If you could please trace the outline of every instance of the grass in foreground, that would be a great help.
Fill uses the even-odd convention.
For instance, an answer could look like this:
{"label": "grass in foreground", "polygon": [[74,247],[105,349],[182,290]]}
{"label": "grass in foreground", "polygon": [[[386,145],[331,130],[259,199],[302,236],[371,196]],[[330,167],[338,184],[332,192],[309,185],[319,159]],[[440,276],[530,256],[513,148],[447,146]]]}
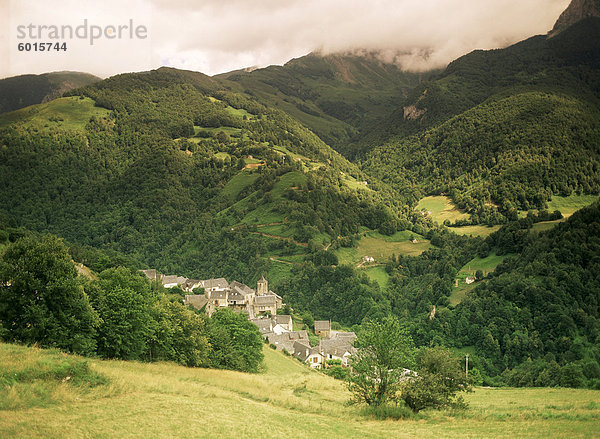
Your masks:
{"label": "grass in foreground", "polygon": [[[166,363],[148,364],[118,361],[90,361],[90,370],[107,377],[118,392],[108,393],[104,384],[76,394],[77,398],[67,398],[43,407],[0,410],[0,437],[56,438],[97,437],[139,438],[144,437],[193,437],[230,438],[276,437],[367,438],[398,437],[569,437],[598,437],[600,433],[600,391],[560,389],[493,389],[479,388],[465,396],[471,407],[464,412],[428,411],[409,419],[380,421],[362,414],[362,408],[346,405],[349,396],[342,383],[305,367],[295,360],[265,347],[265,371],[259,375],[227,371],[187,368]],[[37,361],[53,355],[52,351],[33,350],[30,355]],[[6,352],[10,345],[1,345]]]}

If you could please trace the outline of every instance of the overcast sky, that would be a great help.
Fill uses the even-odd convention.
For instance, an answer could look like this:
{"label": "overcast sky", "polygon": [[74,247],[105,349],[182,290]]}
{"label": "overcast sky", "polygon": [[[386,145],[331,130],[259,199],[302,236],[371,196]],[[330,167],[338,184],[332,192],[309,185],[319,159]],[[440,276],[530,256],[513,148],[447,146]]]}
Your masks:
{"label": "overcast sky", "polygon": [[[85,71],[104,77],[124,72],[150,70],[163,65],[214,74],[246,67],[280,64],[313,51],[334,52],[358,49],[378,50],[387,59],[394,60],[406,69],[419,70],[442,66],[471,50],[504,47],[527,37],[548,32],[560,14],[569,4],[568,0],[230,0],[0,0],[0,58],[9,62],[0,64],[0,77],[61,70]],[[34,52],[18,51],[18,43],[53,42],[67,42],[67,51]],[[84,24],[88,24],[86,38],[58,37],[49,33],[52,26],[69,26],[74,29]],[[135,30],[142,25],[147,31],[146,38],[131,37],[126,28],[118,39],[111,26],[129,26],[131,19]],[[90,44],[91,26],[104,34]],[[34,25],[34,33],[21,38],[30,24]],[[39,26],[48,26],[38,36]]]}

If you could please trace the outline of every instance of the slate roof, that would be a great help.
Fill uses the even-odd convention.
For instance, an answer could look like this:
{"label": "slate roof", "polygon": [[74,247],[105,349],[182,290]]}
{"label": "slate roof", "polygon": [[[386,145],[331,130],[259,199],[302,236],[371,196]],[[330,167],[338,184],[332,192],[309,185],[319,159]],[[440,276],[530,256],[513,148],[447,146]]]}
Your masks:
{"label": "slate roof", "polygon": [[342,339],[349,343],[353,343],[353,342],[357,337],[355,332],[345,332],[337,331],[333,332],[332,330],[331,338],[333,339],[338,338],[338,339]]}
{"label": "slate roof", "polygon": [[185,277],[181,276],[177,276],[177,283],[180,285],[185,285],[188,281],[189,279]]}
{"label": "slate roof", "polygon": [[162,279],[162,283],[163,285],[172,284],[177,284],[178,282],[178,276],[176,275],[167,275],[169,276],[164,276]]}
{"label": "slate roof", "polygon": [[328,321],[314,321],[314,330],[317,331],[330,331],[330,322]]}
{"label": "slate roof", "polygon": [[257,318],[255,319],[250,319],[250,321],[258,327],[260,331],[263,335],[272,332],[272,327],[273,327],[271,319]]}
{"label": "slate roof", "polygon": [[242,283],[235,281],[234,281],[228,286],[232,289],[239,289],[242,293],[246,295],[256,293],[253,289],[246,285]]}
{"label": "slate roof", "polygon": [[227,291],[212,291],[211,290],[209,299],[212,300],[223,299],[227,299]]}
{"label": "slate roof", "polygon": [[316,348],[312,348],[296,341],[293,346],[293,356],[300,359],[304,363],[311,355],[316,354],[320,354]]}
{"label": "slate roof", "polygon": [[224,289],[229,287],[229,284],[226,279],[222,278],[218,278],[216,279],[212,279],[204,280],[200,281],[202,282],[201,287],[204,288],[213,288]]}
{"label": "slate roof", "polygon": [[143,272],[148,279],[152,281],[158,280],[160,276],[159,275],[156,270],[157,269],[149,269],[147,270],[138,270],[142,272]]}
{"label": "slate roof", "polygon": [[292,317],[289,315],[276,315],[272,317],[272,318],[276,324],[287,325],[292,325]]}
{"label": "slate roof", "polygon": [[325,339],[321,340],[320,345],[320,352],[324,355],[334,355],[338,357],[342,357],[346,352],[353,354],[356,352],[356,348],[355,348],[346,340],[338,338],[332,339]]}
{"label": "slate roof", "polygon": [[262,296],[257,296],[255,300],[255,304],[258,305],[271,306],[276,305],[276,297],[273,295],[264,295]]}
{"label": "slate roof", "polygon": [[197,309],[201,309],[208,301],[205,295],[185,295],[184,302],[185,305],[190,305]]}
{"label": "slate roof", "polygon": [[245,301],[246,296],[241,292],[238,290],[234,290],[236,289],[232,290],[229,290],[228,300],[231,301]]}

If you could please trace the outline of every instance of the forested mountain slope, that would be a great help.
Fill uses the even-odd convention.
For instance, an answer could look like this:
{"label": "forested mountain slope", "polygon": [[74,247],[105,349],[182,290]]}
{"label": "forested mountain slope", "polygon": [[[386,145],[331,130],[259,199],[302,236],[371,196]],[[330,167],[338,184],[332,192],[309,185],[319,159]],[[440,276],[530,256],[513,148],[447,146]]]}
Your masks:
{"label": "forested mountain slope", "polygon": [[[600,202],[594,205],[576,212],[569,220],[529,243],[517,258],[510,259],[496,270],[492,279],[474,290],[457,308],[455,314],[454,339],[464,345],[474,345],[489,361],[489,372],[498,373],[509,367],[517,369],[506,377],[511,385],[552,385],[577,386],[590,379],[600,380],[599,352],[600,332]],[[569,374],[560,375],[560,367],[566,367]]]}
{"label": "forested mountain slope", "polygon": [[24,75],[6,78],[0,80],[0,113],[4,113],[28,106],[45,102],[59,97],[64,93],[72,89],[84,86],[102,79],[88,73],[74,72],[53,72],[39,75]]}
{"label": "forested mountain slope", "polygon": [[411,113],[397,111],[395,118],[388,119],[382,132],[396,132],[394,136],[380,144],[376,142],[363,167],[366,172],[392,184],[399,190],[408,187],[418,187],[417,197],[427,194],[450,193],[456,203],[475,215],[474,222],[503,222],[503,218],[514,218],[517,209],[542,208],[551,195],[568,194],[572,192],[597,193],[600,189],[600,18],[588,18],[551,38],[540,35],[503,50],[473,52],[452,63],[438,79],[418,86],[404,108],[412,107]]}
{"label": "forested mountain slope", "polygon": [[243,91],[257,97],[262,101],[286,112],[312,130],[327,143],[339,151],[347,155],[354,155],[349,143],[363,132],[370,130],[372,126],[394,109],[399,99],[404,97],[422,81],[430,77],[432,73],[415,73],[403,71],[394,63],[383,61],[377,52],[359,52],[323,55],[316,52],[290,61],[283,66],[272,66],[251,71],[237,71],[217,76],[233,82]]}
{"label": "forested mountain slope", "polygon": [[[329,243],[364,230],[384,229],[391,234],[399,227],[409,227],[406,208],[389,188],[370,178],[290,116],[241,93],[232,92],[219,80],[197,73],[162,68],[157,71],[120,75],[73,92],[71,96],[3,115],[0,119],[0,179],[2,212],[17,224],[36,231],[54,233],[78,244],[119,251],[162,271],[200,278],[222,276],[252,284],[261,274],[272,273],[272,279],[291,276],[291,267],[317,255]],[[378,290],[363,278],[354,280],[357,295],[373,296]],[[370,307],[386,305],[369,301],[367,306],[357,302],[351,323],[357,323]],[[332,251],[319,259],[324,264],[337,264]],[[280,260],[275,273],[273,259]]]}

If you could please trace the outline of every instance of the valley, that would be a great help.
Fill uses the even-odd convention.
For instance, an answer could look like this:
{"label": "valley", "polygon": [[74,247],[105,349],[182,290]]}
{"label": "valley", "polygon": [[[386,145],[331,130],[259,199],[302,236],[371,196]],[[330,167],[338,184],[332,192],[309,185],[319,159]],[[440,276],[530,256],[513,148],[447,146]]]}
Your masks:
{"label": "valley", "polygon": [[[212,75],[169,67],[99,78],[74,71],[0,79],[0,437],[230,437],[233,430],[241,437],[309,437],[594,437],[599,433],[600,347],[600,15],[596,0],[575,0],[552,31],[499,49],[473,50],[438,70],[407,72],[383,51],[315,51],[279,65]],[[403,371],[404,386],[378,408],[347,404],[352,394],[343,381],[354,370],[319,358],[318,363],[337,368],[327,376],[270,347],[243,312],[208,312],[216,303],[192,308],[184,304],[193,289],[140,274],[145,268],[192,279],[235,279],[242,285],[268,284],[277,294],[277,307],[256,314],[289,314],[294,331],[306,331],[300,352],[322,347],[315,321],[362,336],[370,326],[394,320],[411,350],[379,349],[403,357],[404,364],[366,367],[367,383],[386,382],[368,371]],[[459,383],[467,405],[429,400],[422,411],[409,404],[412,382]],[[427,374],[437,361],[458,375]],[[415,399],[432,397],[417,387]]]}

